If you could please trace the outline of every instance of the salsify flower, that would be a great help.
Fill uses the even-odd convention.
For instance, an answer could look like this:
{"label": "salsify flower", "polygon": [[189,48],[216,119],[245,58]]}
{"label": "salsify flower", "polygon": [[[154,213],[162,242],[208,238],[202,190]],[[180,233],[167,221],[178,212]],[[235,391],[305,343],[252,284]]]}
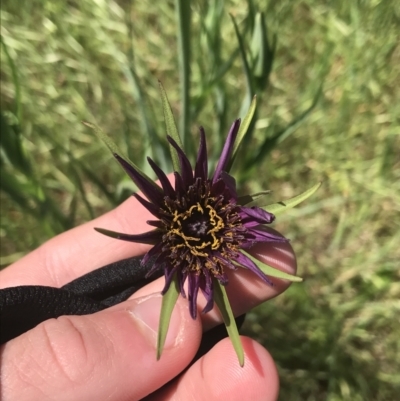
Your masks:
{"label": "salsify flower", "polygon": [[161,183],[161,187],[150,182],[133,166],[116,153],[114,156],[147,199],[137,194],[133,195],[156,219],[146,222],[155,229],[141,234],[116,233],[105,229],[95,228],[99,232],[121,240],[143,243],[153,245],[141,261],[144,265],[151,259],[153,264],[147,275],[150,276],[159,269],[163,269],[165,277],[165,284],[162,294],[167,292],[171,284],[173,277],[177,278],[181,295],[186,296],[184,285],[188,281],[187,288],[190,314],[194,320],[197,315],[197,298],[200,289],[207,301],[202,313],[206,313],[213,308],[215,280],[224,286],[228,283],[227,271],[242,268],[248,269],[267,284],[271,284],[268,277],[246,253],[254,244],[262,242],[283,242],[287,240],[264,229],[264,225],[274,222],[274,215],[256,206],[250,207],[240,205],[234,178],[227,173],[240,123],[239,118],[232,125],[214,172],[209,177],[206,140],[204,129],[200,127],[200,142],[194,170],[183,150],[171,136],[167,137],[170,144],[177,153],[181,172],[174,171],[175,182],[173,187],[166,175],[152,159],[148,158],[149,163]]}

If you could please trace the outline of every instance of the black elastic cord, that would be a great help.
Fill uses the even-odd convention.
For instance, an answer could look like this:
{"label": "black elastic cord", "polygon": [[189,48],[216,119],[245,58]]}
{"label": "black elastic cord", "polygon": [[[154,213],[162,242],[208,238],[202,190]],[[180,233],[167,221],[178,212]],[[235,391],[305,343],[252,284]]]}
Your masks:
{"label": "black elastic cord", "polygon": [[[46,320],[64,315],[84,315],[94,313],[124,301],[145,285],[162,275],[162,271],[155,274],[150,278],[145,277],[150,268],[152,261],[142,266],[140,257],[135,257],[110,264],[86,274],[59,288],[43,286],[22,286],[0,289],[0,345],[24,333]],[[196,359],[202,355],[223,338],[227,336],[225,325],[221,325],[204,334]],[[238,327],[243,323],[244,316],[237,319]]]}

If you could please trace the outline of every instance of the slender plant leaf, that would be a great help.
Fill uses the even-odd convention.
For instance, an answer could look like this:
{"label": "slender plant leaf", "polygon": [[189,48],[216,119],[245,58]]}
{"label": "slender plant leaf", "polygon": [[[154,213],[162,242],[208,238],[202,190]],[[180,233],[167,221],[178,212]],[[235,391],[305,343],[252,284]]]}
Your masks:
{"label": "slender plant leaf", "polygon": [[231,160],[232,164],[235,158],[239,147],[246,134],[247,133],[255,112],[257,104],[257,100],[256,96],[254,96],[251,103],[248,111],[241,123],[234,145],[233,152]]}
{"label": "slender plant leaf", "polygon": [[35,215],[34,209],[28,200],[33,198],[27,195],[26,185],[23,184],[17,179],[15,174],[9,173],[6,169],[2,168],[1,175],[1,190],[9,196],[21,209],[30,214]]}
{"label": "slender plant leaf", "polygon": [[178,279],[176,273],[175,274],[168,290],[163,296],[161,309],[157,342],[157,360],[160,359],[165,342],[167,334],[172,313],[178,298],[180,292],[179,287]]}
{"label": "slender plant leaf", "polygon": [[270,266],[253,257],[253,256],[246,252],[245,252],[248,257],[254,262],[263,273],[269,276],[287,280],[294,282],[300,282],[304,280],[301,277],[292,275]]}
{"label": "slender plant leaf", "polygon": [[43,228],[47,225],[50,231],[48,231],[50,235],[54,235],[71,228],[72,223],[68,220],[68,216],[64,215],[56,201],[46,194],[42,187],[41,187],[29,177],[22,180],[18,179],[15,174],[12,174],[3,168],[1,174],[1,190],[5,192],[23,211],[30,214],[39,221]]}
{"label": "slender plant leaf", "polygon": [[262,13],[258,12],[255,18],[255,24],[253,32],[253,36],[251,46],[251,52],[253,56],[253,72],[256,77],[262,77],[265,70],[266,54],[265,55],[267,42],[265,25]]}
{"label": "slender plant leaf", "polygon": [[241,57],[245,74],[247,85],[248,96],[249,100],[253,95],[254,97],[254,90],[251,70],[247,59],[246,52],[243,39],[240,33],[235,19],[232,14],[230,14],[234,27],[236,36],[238,41],[240,52]]}
{"label": "slender plant leaf", "polygon": [[94,130],[96,135],[107,147],[113,154],[117,154],[119,155],[129,162],[130,165],[145,179],[154,187],[159,191],[160,189],[154,181],[149,177],[136,165],[130,160],[123,155],[123,153],[111,138],[111,137],[102,131],[97,125],[85,121],[81,122],[86,126]]}
{"label": "slender plant leaf", "polygon": [[238,358],[240,366],[243,367],[244,365],[244,353],[240,337],[232,310],[230,304],[225,288],[218,280],[214,279],[214,298],[217,305],[220,311],[228,333]]}
{"label": "slender plant leaf", "polygon": [[238,204],[243,206],[245,205],[250,207],[255,206],[260,206],[257,204],[261,202],[264,206],[266,203],[265,201],[261,201],[261,199],[264,199],[272,193],[272,191],[268,190],[257,193],[242,196],[238,198]]}
{"label": "slender plant leaf", "polygon": [[189,129],[190,117],[190,50],[191,28],[191,0],[175,0],[178,25],[178,29],[177,33],[178,39],[178,47],[179,67],[181,90],[181,102],[180,127],[180,132],[182,136],[182,141],[187,151],[191,151],[192,145],[190,141]]}
{"label": "slender plant leaf", "polygon": [[254,79],[255,90],[256,90],[260,93],[265,90],[265,88],[268,83],[269,77],[272,67],[276,44],[276,37],[275,35],[271,46],[268,39],[267,27],[264,13],[257,12],[254,18],[254,24],[253,35],[251,44],[252,68]]}
{"label": "slender plant leaf", "polygon": [[[162,101],[165,122],[166,126],[167,134],[172,137],[179,146],[183,149],[183,144],[178,132],[172,111],[167,95],[163,86],[159,80],[159,85]],[[169,146],[174,170],[178,172],[181,172],[178,155],[175,149],[171,145]]]}
{"label": "slender plant leaf", "polygon": [[21,102],[21,95],[19,79],[18,72],[17,68],[13,60],[8,51],[8,47],[4,41],[2,36],[0,36],[0,41],[4,51],[8,63],[11,69],[15,92],[15,98],[14,113],[18,119],[18,123],[21,124],[22,113]]}
{"label": "slender plant leaf", "polygon": [[[122,70],[129,84],[132,95],[136,102],[140,115],[139,121],[143,138],[146,142],[146,147],[149,147],[152,151],[152,157],[156,157],[161,164],[165,167],[165,150],[163,145],[160,140],[156,130],[153,124],[155,120],[148,105],[147,93],[143,88],[136,67],[134,49],[134,42],[132,39],[129,43],[129,47],[127,54],[128,65],[124,64],[121,65]],[[133,38],[135,34],[134,27],[134,19],[135,11],[133,2],[128,2],[127,6],[129,11],[125,13],[126,22],[129,32],[129,36]],[[125,101],[121,100],[121,106],[125,108]],[[128,115],[128,114],[125,110],[125,114]],[[117,95],[118,91],[115,92]]]}
{"label": "slender plant leaf", "polygon": [[271,213],[275,215],[280,214],[296,206],[308,198],[316,192],[322,183],[320,182],[301,194],[287,200],[267,205],[259,206]]}
{"label": "slender plant leaf", "polygon": [[[29,176],[32,172],[32,168],[28,159],[25,154],[22,141],[22,137],[19,133],[19,127],[15,125],[11,125],[2,110],[0,113],[0,123],[1,141],[0,146],[3,151],[6,157],[13,166],[22,172],[25,176]],[[3,156],[4,155],[0,154],[0,161]]]}

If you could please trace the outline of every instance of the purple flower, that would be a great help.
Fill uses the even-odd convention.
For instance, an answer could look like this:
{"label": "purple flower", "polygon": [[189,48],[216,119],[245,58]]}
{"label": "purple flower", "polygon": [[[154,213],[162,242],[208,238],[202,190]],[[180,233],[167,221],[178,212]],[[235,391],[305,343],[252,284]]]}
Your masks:
{"label": "purple flower", "polygon": [[235,179],[226,172],[240,124],[240,120],[236,120],[230,130],[214,173],[209,179],[208,174],[208,167],[206,141],[204,129],[200,127],[200,143],[194,171],[184,152],[172,138],[168,136],[168,141],[177,152],[182,173],[174,172],[176,185],[172,186],[165,173],[148,157],[148,161],[161,183],[161,187],[153,185],[132,166],[118,155],[114,155],[127,173],[148,199],[134,193],[135,198],[157,219],[146,222],[155,229],[136,235],[117,233],[97,228],[102,233],[123,240],[154,245],[142,260],[143,265],[153,258],[153,266],[148,272],[147,277],[159,269],[164,269],[165,279],[165,286],[162,293],[166,293],[175,274],[178,279],[181,294],[185,297],[184,283],[188,280],[188,295],[190,314],[194,320],[197,314],[197,297],[200,289],[207,302],[202,312],[206,313],[213,308],[213,288],[215,278],[224,286],[228,283],[227,270],[241,267],[249,269],[265,282],[271,284],[270,280],[242,250],[247,250],[258,242],[282,242],[287,240],[265,230],[263,225],[273,223],[274,215],[258,207],[247,207],[239,205],[236,190]]}

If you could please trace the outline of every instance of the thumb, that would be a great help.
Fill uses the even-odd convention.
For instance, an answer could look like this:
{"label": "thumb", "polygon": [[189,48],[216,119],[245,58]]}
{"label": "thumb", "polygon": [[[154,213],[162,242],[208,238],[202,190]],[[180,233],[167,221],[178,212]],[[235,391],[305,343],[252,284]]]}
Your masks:
{"label": "thumb", "polygon": [[158,362],[156,358],[156,342],[162,297],[159,293],[128,301],[92,315],[80,316],[64,316],[46,321],[24,334],[10,341],[1,348],[1,382],[0,399],[4,401],[13,400],[45,400],[70,401],[106,399],[111,401],[138,400],[153,392],[176,376],[190,363],[198,348],[201,337],[201,320],[193,321],[188,314],[187,302],[180,297],[173,312],[162,356]]}

